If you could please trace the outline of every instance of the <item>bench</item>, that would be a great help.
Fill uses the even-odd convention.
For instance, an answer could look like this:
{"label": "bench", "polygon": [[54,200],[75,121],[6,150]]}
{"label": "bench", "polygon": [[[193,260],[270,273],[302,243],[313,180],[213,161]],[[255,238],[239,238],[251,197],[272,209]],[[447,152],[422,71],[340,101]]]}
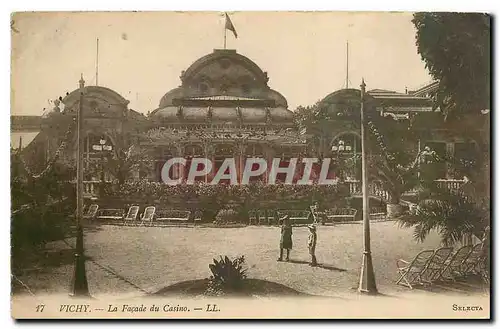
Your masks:
{"label": "bench", "polygon": [[252,225],[261,225],[264,221],[264,223],[269,224],[270,220],[273,216],[268,216],[268,215],[265,210],[251,210],[248,212],[249,216],[249,224]]}
{"label": "bench", "polygon": [[357,210],[352,208],[332,208],[334,209],[329,209],[325,211],[324,219],[324,223],[330,223],[348,221],[355,221]]}
{"label": "bench", "polygon": [[97,219],[102,220],[118,220],[123,219],[124,215],[124,210],[122,209],[100,209],[98,213]]}
{"label": "bench", "polygon": [[158,221],[170,223],[185,223],[189,220],[191,215],[191,211],[183,210],[167,209],[163,209],[156,212],[156,220],[154,221]]}
{"label": "bench", "polygon": [[282,218],[283,216],[288,215],[292,224],[293,225],[308,224],[312,224],[313,222],[313,216],[311,216],[311,212],[308,210],[278,210],[277,213],[278,220]]}
{"label": "bench", "polygon": [[386,211],[385,207],[371,207],[370,210],[370,220],[382,220],[386,219]]}

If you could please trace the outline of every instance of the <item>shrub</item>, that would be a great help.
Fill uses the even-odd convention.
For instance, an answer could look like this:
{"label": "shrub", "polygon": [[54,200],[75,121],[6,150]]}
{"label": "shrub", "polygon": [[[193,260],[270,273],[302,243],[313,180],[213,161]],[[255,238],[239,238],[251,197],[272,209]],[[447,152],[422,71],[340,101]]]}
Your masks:
{"label": "shrub", "polygon": [[[247,185],[231,185],[223,184],[213,185],[205,183],[197,183],[193,185],[184,184],[172,186],[157,182],[140,181],[138,182],[128,182],[115,189],[108,190],[107,197],[130,200],[134,202],[149,203],[156,203],[164,205],[175,205],[179,208],[179,204],[190,205],[201,211],[201,218],[203,222],[213,222],[220,210],[232,205],[243,210],[270,208],[288,208],[291,204],[301,209],[307,208],[313,201],[328,205],[348,195],[349,191],[347,185],[342,184],[330,185],[287,185],[283,184],[269,185],[258,182]],[[245,221],[245,216],[239,216],[237,221]]]}
{"label": "shrub", "polygon": [[213,258],[213,264],[209,265],[212,275],[210,276],[208,286],[205,292],[206,295],[214,296],[218,296],[240,292],[246,279],[246,272],[247,270],[244,265],[245,261],[244,256],[238,257],[231,261],[226,255],[224,258],[220,255],[220,262]]}

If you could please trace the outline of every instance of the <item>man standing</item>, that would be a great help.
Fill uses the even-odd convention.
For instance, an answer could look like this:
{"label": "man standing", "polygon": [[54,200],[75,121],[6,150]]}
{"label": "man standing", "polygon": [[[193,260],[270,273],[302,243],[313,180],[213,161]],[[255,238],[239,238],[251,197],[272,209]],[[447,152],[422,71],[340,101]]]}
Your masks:
{"label": "man standing", "polygon": [[317,237],[316,228],[314,225],[308,225],[309,231],[310,233],[308,239],[308,246],[309,252],[311,256],[311,262],[309,265],[315,267],[313,266],[317,266],[317,262],[315,254],[315,250],[317,241]]}
{"label": "man standing", "polygon": [[286,249],[286,259],[287,263],[289,261],[290,251],[292,248],[292,227],[289,220],[289,216],[287,215],[281,219],[282,223],[281,230],[280,251],[280,255],[278,259],[278,261],[283,261],[283,250]]}

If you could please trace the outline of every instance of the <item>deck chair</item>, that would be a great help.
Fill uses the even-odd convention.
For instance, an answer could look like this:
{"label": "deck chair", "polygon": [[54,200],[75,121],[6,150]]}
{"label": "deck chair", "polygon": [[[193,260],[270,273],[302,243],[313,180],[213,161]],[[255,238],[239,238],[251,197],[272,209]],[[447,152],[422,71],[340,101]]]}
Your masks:
{"label": "deck chair", "polygon": [[141,217],[141,221],[144,222],[152,222],[156,209],[154,206],[149,206],[147,207],[146,207],[142,216]]}
{"label": "deck chair", "polygon": [[256,225],[258,221],[258,214],[256,210],[251,210],[248,212],[249,218],[249,225]]}
{"label": "deck chair", "polygon": [[125,217],[124,216],[124,220],[128,221],[132,221],[136,220],[137,216],[139,212],[139,206],[131,206],[128,211]]}
{"label": "deck chair", "polygon": [[445,279],[450,279],[454,281],[456,277],[462,275],[463,265],[472,250],[472,246],[463,246],[456,251],[449,259],[446,263],[445,266],[436,280]]}
{"label": "deck chair", "polygon": [[480,272],[478,268],[483,260],[483,243],[481,242],[472,247],[472,249],[468,256],[464,261],[461,271],[463,275],[472,274],[479,274],[479,271]]}
{"label": "deck chair", "polygon": [[99,208],[100,207],[96,204],[91,204],[83,214],[83,218],[85,219],[89,219],[90,220],[95,219],[96,216]]}
{"label": "deck chair", "polygon": [[450,247],[442,247],[435,250],[434,254],[433,254],[428,262],[427,266],[421,274],[421,281],[428,283],[432,283],[438,279],[442,271],[446,265],[445,264],[448,259],[452,253],[453,249]]}
{"label": "deck chair", "polygon": [[413,290],[413,284],[423,284],[422,280],[421,275],[426,268],[431,258],[435,254],[434,250],[424,250],[417,254],[413,260],[409,262],[400,258],[396,261],[397,271],[400,276],[396,283],[406,286]]}

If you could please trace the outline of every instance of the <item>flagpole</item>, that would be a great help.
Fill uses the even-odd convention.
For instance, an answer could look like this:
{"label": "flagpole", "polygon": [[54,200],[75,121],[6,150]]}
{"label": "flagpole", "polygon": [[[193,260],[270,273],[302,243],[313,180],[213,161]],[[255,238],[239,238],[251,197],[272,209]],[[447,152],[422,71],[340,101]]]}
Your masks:
{"label": "flagpole", "polygon": [[99,59],[99,38],[97,38],[96,43],[96,86],[98,86],[98,75]]}
{"label": "flagpole", "polygon": [[349,43],[347,40],[346,44],[347,48],[346,46],[346,89],[349,89]]}
{"label": "flagpole", "polygon": [[226,33],[227,29],[226,28],[226,24],[224,24],[224,49],[226,49]]}

